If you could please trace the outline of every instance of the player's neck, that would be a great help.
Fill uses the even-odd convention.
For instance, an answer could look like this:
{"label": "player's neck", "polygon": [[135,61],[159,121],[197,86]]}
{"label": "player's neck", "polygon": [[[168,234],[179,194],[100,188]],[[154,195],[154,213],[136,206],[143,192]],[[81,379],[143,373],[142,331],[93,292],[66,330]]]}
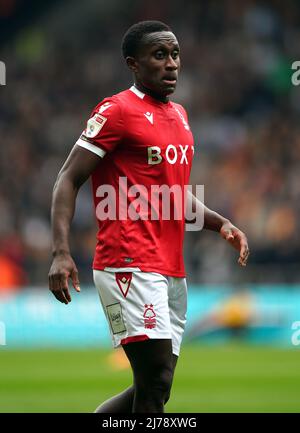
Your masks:
{"label": "player's neck", "polygon": [[169,100],[168,96],[162,95],[160,95],[152,91],[144,86],[140,83],[136,83],[135,81],[134,85],[138,90],[147,95],[161,102],[165,103],[169,102]]}

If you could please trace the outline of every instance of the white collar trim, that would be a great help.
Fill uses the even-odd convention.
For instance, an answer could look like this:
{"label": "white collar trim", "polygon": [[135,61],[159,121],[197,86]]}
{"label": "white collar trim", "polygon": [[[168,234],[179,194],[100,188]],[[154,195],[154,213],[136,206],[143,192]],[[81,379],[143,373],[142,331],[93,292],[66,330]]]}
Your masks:
{"label": "white collar trim", "polygon": [[136,88],[134,84],[133,86],[130,87],[130,90],[134,93],[141,99],[143,99],[145,95],[145,94]]}

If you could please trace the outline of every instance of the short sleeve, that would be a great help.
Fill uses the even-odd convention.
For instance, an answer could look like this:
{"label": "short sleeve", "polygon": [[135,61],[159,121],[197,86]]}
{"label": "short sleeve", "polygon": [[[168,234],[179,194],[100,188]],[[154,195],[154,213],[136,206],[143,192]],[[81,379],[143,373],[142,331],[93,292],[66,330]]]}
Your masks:
{"label": "short sleeve", "polygon": [[121,108],[118,102],[112,99],[108,98],[97,105],[92,112],[87,124],[86,128],[82,133],[76,144],[89,150],[101,157],[115,149],[122,139],[123,123]]}

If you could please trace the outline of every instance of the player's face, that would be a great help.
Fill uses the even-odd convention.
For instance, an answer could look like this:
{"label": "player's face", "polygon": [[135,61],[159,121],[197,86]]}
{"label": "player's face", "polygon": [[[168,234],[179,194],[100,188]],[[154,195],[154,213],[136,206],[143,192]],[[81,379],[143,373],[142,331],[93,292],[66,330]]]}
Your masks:
{"label": "player's face", "polygon": [[130,68],[134,71],[136,83],[141,90],[163,99],[174,92],[176,87],[180,67],[179,45],[175,35],[171,32],[164,31],[146,34],[141,42],[141,46],[137,55],[132,61],[132,63],[128,62]]}

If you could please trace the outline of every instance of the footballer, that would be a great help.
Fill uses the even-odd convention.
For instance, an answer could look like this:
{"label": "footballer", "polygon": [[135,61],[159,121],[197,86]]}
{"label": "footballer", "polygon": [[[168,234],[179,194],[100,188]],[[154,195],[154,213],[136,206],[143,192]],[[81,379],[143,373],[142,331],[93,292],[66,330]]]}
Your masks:
{"label": "footballer", "polygon": [[[239,251],[239,265],[246,266],[249,250],[246,235],[227,219],[197,202],[195,196],[184,197],[184,186],[188,185],[194,152],[197,152],[185,109],[169,99],[176,89],[180,67],[180,48],[176,37],[168,25],[158,21],[145,21],[135,24],[127,30],[122,42],[123,57],[133,76],[133,82],[130,88],[102,100],[93,110],[85,128],[69,155],[58,175],[53,191],[52,210],[53,260],[49,275],[49,288],[58,301],[67,304],[72,301],[67,280],[71,279],[75,290],[80,291],[78,272],[71,255],[68,238],[78,190],[87,179],[91,177],[95,210],[99,226],[93,266],[93,277],[110,331],[113,347],[122,347],[130,363],[133,374],[133,384],[118,395],[99,405],[95,412],[118,413],[162,413],[169,397],[186,321],[187,289],[183,257],[183,246],[185,227],[184,206],[179,207],[177,214],[171,213],[169,218],[163,218],[160,208],[161,202],[149,203],[150,191],[153,186],[177,187],[180,196],[170,194],[171,205],[177,206],[179,199],[189,200],[196,209],[201,209],[204,215],[203,228],[215,231]],[[107,191],[114,199],[114,204],[107,203]],[[139,194],[127,194],[126,200],[119,198],[126,194],[125,189]],[[151,218],[151,207],[155,208],[155,218]],[[138,207],[140,216],[134,218]]]}

